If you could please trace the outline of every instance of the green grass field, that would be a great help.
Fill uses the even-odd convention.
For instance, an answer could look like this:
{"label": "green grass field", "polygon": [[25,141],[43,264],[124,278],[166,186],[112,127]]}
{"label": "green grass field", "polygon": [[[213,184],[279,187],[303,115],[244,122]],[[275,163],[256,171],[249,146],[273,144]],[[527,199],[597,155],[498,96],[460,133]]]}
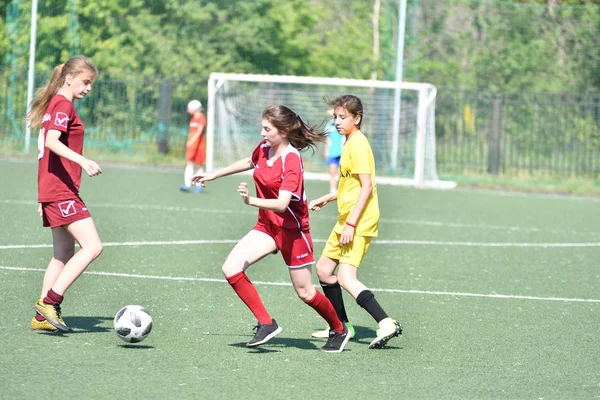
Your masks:
{"label": "green grass field", "polygon": [[[210,183],[202,194],[185,194],[178,191],[183,169],[103,165],[104,173],[96,178],[83,177],[81,196],[89,206],[105,246],[104,253],[68,291],[63,307],[64,319],[75,331],[69,334],[32,333],[29,326],[44,270],[52,252],[50,230],[43,228],[36,211],[36,161],[0,159],[0,226],[0,294],[0,399],[74,398],[99,399],[229,399],[233,398],[340,399],[588,399],[600,397],[600,199],[465,190],[435,191],[379,186],[381,213],[380,236],[373,243],[359,274],[389,314],[403,324],[406,332],[383,350],[368,350],[368,344],[375,335],[375,322],[347,296],[346,307],[358,334],[342,354],[325,354],[318,351],[323,342],[309,337],[314,330],[325,327],[319,316],[296,297],[280,255],[267,257],[248,271],[267,307],[283,328],[282,334],[257,350],[245,347],[256,321],[224,280],[219,268],[233,245],[255,222],[257,210],[244,205],[235,191],[238,182],[252,180],[249,176],[234,176]],[[137,345],[126,345],[112,331],[112,318],[122,305],[143,304],[154,318],[154,328],[147,340]],[[336,217],[336,208],[333,204],[311,215],[312,235],[319,255]],[[310,200],[328,190],[325,182],[307,182],[307,195]]]}

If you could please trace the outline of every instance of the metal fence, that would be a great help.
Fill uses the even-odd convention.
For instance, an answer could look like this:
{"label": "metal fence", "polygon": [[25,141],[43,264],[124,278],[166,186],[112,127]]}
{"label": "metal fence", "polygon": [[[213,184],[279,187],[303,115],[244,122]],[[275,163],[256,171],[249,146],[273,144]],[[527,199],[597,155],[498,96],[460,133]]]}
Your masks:
{"label": "metal fence", "polygon": [[[436,136],[437,170],[439,175],[500,174],[511,176],[527,175],[557,177],[583,177],[595,179],[600,175],[600,95],[550,94],[496,94],[439,87],[436,105]],[[76,103],[80,115],[86,126],[86,148],[113,157],[148,159],[158,154],[170,152],[183,157],[188,128],[189,116],[186,111],[187,102],[201,93],[206,93],[206,82],[185,80],[159,79],[98,79],[90,96]],[[18,154],[23,152],[25,140],[26,78],[5,70],[0,72],[0,143],[3,154]],[[31,154],[35,152],[36,132],[32,132]]]}
{"label": "metal fence", "polygon": [[532,175],[565,177],[570,176],[598,178],[600,171],[600,95],[554,94],[496,94],[473,91],[457,91],[447,88],[441,88],[438,93],[436,112],[437,161],[439,173],[486,173],[516,176],[524,174]]}

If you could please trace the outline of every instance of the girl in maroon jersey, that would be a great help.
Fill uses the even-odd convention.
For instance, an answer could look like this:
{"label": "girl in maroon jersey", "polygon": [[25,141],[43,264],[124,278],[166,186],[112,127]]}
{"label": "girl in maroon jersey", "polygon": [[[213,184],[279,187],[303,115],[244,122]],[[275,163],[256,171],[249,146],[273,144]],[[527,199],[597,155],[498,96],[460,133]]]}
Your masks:
{"label": "girl in maroon jersey", "polygon": [[283,105],[268,107],[262,114],[262,140],[250,156],[234,163],[214,173],[197,173],[191,181],[202,186],[206,181],[252,169],[257,196],[250,196],[247,182],[240,183],[237,190],[245,204],[259,208],[257,222],[253,229],[244,236],[231,251],[221,269],[229,284],[258,320],[255,336],[246,345],[252,347],[261,345],[280,333],[282,329],[266,310],[254,286],[244,272],[248,267],[270,254],[280,251],[289,271],[291,280],[298,296],[321,315],[329,324],[330,330],[328,343],[320,350],[328,352],[341,352],[349,339],[348,330],[338,317],[330,301],[312,285],[311,269],[314,262],[313,245],[309,230],[308,209],[304,188],[303,169],[300,151],[315,146],[315,141],[324,141],[327,136],[308,127],[296,113]]}
{"label": "girl in maroon jersey", "polygon": [[[41,296],[35,305],[36,314],[31,323],[32,330],[57,331],[70,331],[62,318],[60,308],[65,292],[101,252],[103,247],[94,223],[86,206],[79,195],[82,168],[90,176],[95,176],[103,172],[97,163],[82,156],[84,137],[84,127],[73,105],[73,101],[84,97],[89,93],[98,73],[94,64],[88,57],[76,56],[55,68],[48,84],[37,92],[33,101],[27,118],[33,127],[40,126],[38,142],[38,193],[39,211],[44,226],[52,229],[54,254],[49,263],[43,278]],[[75,240],[81,248],[75,254]]]}

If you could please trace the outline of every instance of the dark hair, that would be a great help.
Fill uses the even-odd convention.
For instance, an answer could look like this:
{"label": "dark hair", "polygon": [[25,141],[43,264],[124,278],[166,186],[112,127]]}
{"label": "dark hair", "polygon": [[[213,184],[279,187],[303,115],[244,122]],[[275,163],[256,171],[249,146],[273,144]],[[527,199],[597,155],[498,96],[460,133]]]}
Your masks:
{"label": "dark hair", "polygon": [[92,60],[83,56],[73,56],[66,63],[61,64],[54,68],[52,75],[47,85],[39,89],[36,93],[29,112],[26,119],[30,120],[31,128],[40,125],[42,116],[50,102],[63,85],[65,81],[65,75],[70,74],[76,76],[84,72],[92,72],[95,80],[98,73],[97,69]]}
{"label": "dark hair", "polygon": [[321,131],[317,131],[315,127],[310,127],[301,119],[299,115],[287,107],[282,105],[278,105],[269,107],[263,111],[262,118],[268,120],[277,130],[288,133],[287,138],[294,148],[300,151],[304,150],[308,148],[316,149],[316,142],[322,142],[326,140],[326,134]]}
{"label": "dark hair", "polygon": [[363,106],[361,100],[357,97],[353,95],[343,95],[338,97],[333,100],[329,100],[325,97],[325,102],[331,107],[335,110],[336,108],[341,107],[345,108],[348,112],[354,116],[359,116],[360,120],[358,124],[358,128],[360,128],[363,118]]}

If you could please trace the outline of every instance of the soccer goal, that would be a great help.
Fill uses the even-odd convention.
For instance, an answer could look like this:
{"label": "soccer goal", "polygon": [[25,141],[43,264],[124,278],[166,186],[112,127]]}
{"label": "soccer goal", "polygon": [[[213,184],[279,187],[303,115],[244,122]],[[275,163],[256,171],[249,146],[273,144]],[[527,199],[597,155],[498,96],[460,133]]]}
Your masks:
{"label": "soccer goal", "polygon": [[[435,146],[435,109],[436,87],[427,83],[418,83],[290,76],[211,73],[208,81],[207,167],[209,171],[221,168],[249,155],[261,139],[260,135],[262,111],[268,106],[282,104],[297,112],[307,124],[324,129],[330,118],[324,98],[333,99],[342,94],[353,94],[361,99],[364,109],[361,131],[368,137],[372,147],[376,163],[378,183],[445,189],[451,189],[457,185],[453,182],[439,180],[436,171]],[[308,151],[303,153],[305,178],[328,180],[323,144],[316,152]]]}

